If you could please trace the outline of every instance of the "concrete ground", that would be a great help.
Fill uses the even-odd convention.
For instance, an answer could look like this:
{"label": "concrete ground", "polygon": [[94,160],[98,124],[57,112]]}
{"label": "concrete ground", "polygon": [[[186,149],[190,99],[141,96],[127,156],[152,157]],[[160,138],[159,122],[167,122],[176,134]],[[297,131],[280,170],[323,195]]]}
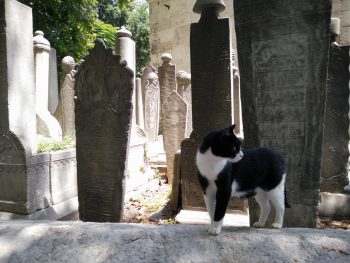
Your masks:
{"label": "concrete ground", "polygon": [[93,262],[181,262],[270,262],[350,262],[350,231],[343,230],[286,228],[281,230],[265,229],[256,229],[245,227],[225,227],[219,236],[211,236],[206,231],[206,226],[194,225],[162,225],[95,223],[44,221],[0,221],[0,262],[82,262],[86,263]]}

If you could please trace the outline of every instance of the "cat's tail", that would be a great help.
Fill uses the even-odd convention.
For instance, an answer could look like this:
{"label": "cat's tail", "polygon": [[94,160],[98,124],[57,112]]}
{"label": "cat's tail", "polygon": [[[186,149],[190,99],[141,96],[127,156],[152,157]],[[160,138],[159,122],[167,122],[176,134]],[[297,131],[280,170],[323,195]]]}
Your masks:
{"label": "cat's tail", "polygon": [[285,187],[284,191],[285,201],[285,208],[291,208],[290,204],[288,203],[287,196],[287,192]]}

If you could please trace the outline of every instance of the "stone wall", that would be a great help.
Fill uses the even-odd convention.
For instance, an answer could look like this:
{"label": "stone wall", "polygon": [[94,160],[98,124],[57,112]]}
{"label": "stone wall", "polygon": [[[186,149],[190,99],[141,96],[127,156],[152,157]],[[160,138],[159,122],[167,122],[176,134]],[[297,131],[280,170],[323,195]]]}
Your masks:
{"label": "stone wall", "polygon": [[[173,57],[173,63],[177,65],[177,70],[181,70],[190,71],[190,24],[199,20],[199,15],[191,12],[196,0],[149,0],[150,8],[150,29],[151,65],[157,65],[161,64],[161,55],[166,52],[171,53]],[[350,45],[350,1],[346,0],[333,0],[333,5],[332,16],[337,17],[341,19],[341,34],[339,40],[340,45]],[[233,0],[225,0],[226,9],[221,15],[221,17],[229,17],[231,25],[232,44],[235,49],[236,46],[236,36],[233,23],[234,19],[233,14]]]}

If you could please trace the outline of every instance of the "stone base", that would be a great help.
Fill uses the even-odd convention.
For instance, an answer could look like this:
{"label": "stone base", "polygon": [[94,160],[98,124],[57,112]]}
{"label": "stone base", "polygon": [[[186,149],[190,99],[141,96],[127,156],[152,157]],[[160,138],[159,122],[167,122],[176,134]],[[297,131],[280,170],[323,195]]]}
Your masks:
{"label": "stone base", "polygon": [[339,194],[322,192],[321,195],[321,201],[318,207],[318,211],[320,216],[341,217],[350,217],[350,194]]}
{"label": "stone base", "polygon": [[78,210],[78,199],[79,198],[75,197],[60,203],[50,206],[45,209],[40,210],[34,213],[27,215],[23,215],[12,213],[0,211],[0,220],[24,219],[33,220],[56,220],[66,216]]}
{"label": "stone base", "polygon": [[[194,224],[196,225],[201,224],[208,225],[210,224],[210,220],[209,216],[207,212],[197,211],[185,210],[181,210],[179,214],[177,215],[175,219],[177,223],[182,224]],[[226,214],[224,218],[224,222],[223,225],[226,226],[230,226],[249,227],[249,215],[237,214]]]}
{"label": "stone base", "polygon": [[24,262],[82,262],[86,263],[107,262],[130,262],[134,263],[147,262],[163,262],[172,263],[190,262],[194,263],[229,262],[316,262],[320,263],[339,262],[350,262],[350,238],[349,231],[329,229],[322,230],[318,229],[258,229],[243,227],[224,227],[221,234],[217,236],[212,236],[207,233],[206,226],[190,225],[164,225],[96,223],[89,223],[62,221],[52,222],[48,221],[36,222],[17,220],[15,221],[0,221],[0,259],[1,263]]}

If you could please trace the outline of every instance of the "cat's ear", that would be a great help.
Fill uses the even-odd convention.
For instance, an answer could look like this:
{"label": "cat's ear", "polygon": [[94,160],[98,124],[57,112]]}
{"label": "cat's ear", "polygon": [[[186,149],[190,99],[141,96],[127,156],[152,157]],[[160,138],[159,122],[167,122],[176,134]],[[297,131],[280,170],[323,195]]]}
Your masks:
{"label": "cat's ear", "polygon": [[235,124],[231,125],[230,127],[226,128],[226,133],[229,135],[234,135],[235,128]]}

